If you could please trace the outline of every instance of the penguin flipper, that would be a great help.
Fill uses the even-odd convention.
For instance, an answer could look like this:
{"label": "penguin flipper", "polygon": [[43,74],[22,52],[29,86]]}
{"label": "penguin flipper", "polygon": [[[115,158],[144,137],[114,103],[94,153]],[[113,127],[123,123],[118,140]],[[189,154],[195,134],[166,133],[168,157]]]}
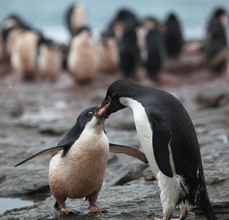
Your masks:
{"label": "penguin flipper", "polygon": [[119,153],[128,155],[136,158],[147,164],[148,162],[147,158],[146,158],[145,154],[138,150],[128,146],[121,145],[110,143],[109,144],[109,151],[113,153]]}
{"label": "penguin flipper", "polygon": [[173,174],[170,163],[170,159],[169,144],[171,140],[171,133],[169,129],[167,128],[166,124],[162,121],[157,121],[153,120],[152,124],[153,130],[153,149],[156,162],[161,172],[165,175],[169,177],[173,177]]}
{"label": "penguin flipper", "polygon": [[41,151],[29,157],[15,165],[15,167],[16,167],[36,157],[44,154],[52,153],[57,152],[64,149],[66,146],[67,145],[57,145],[59,146],[52,147]]}

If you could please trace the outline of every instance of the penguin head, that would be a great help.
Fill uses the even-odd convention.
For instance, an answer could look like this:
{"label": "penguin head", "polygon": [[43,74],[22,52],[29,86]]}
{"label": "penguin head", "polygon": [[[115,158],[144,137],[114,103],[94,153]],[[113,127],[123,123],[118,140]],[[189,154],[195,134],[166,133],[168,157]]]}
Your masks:
{"label": "penguin head", "polygon": [[97,107],[99,106],[89,108],[81,112],[77,119],[76,125],[77,123],[78,128],[80,128],[80,130],[84,130],[85,126],[90,125],[93,127],[95,127],[98,125],[102,124],[102,127],[106,117],[106,113],[109,107],[110,103],[106,103],[102,108]]}
{"label": "penguin head", "polygon": [[123,79],[115,81],[111,84],[107,91],[105,98],[102,103],[100,108],[104,107],[106,104],[110,103],[108,110],[106,112],[106,117],[107,117],[111,114],[126,107],[122,104],[120,102],[120,98],[125,97],[134,97],[136,92],[135,89],[136,86],[138,86],[137,84],[130,80]]}

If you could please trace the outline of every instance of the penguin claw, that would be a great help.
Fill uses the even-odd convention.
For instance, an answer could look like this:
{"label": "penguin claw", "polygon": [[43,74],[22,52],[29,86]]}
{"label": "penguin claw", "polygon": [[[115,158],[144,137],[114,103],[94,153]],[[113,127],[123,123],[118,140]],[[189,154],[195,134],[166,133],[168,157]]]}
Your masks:
{"label": "penguin claw", "polygon": [[108,213],[108,211],[106,209],[98,207],[91,207],[90,206],[89,211],[91,214],[104,213]]}
{"label": "penguin claw", "polygon": [[80,212],[73,210],[69,208],[62,208],[61,211],[62,212],[66,214],[67,215],[72,215],[70,214],[79,215],[80,213]]}

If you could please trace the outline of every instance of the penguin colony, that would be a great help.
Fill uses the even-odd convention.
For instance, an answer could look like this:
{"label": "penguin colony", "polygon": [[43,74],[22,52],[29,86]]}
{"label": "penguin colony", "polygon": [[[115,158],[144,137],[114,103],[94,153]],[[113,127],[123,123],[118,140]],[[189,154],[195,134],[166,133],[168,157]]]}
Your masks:
{"label": "penguin colony", "polygon": [[[70,73],[75,82],[81,84],[87,82],[91,82],[97,78],[99,72],[115,72],[120,71],[125,78],[137,79],[136,73],[140,66],[143,70],[144,69],[150,79],[157,80],[160,71],[167,59],[174,59],[178,58],[180,54],[186,51],[191,51],[194,49],[188,48],[183,38],[181,25],[178,16],[174,13],[170,13],[164,22],[159,22],[155,17],[150,16],[140,19],[131,11],[127,9],[121,9],[115,14],[105,29],[101,34],[99,41],[95,40],[92,30],[87,26],[87,15],[86,8],[80,4],[74,4],[66,12],[66,25],[70,36],[70,40],[68,44],[58,44],[51,40],[46,38],[42,33],[33,28],[16,15],[11,15],[6,18],[1,25],[0,40],[0,61],[9,64],[17,75],[19,79],[23,80],[30,79],[46,79],[54,80],[58,78],[59,74],[65,70]],[[228,23],[228,17],[224,9],[218,8],[213,13],[209,19],[206,30],[206,37],[200,42],[195,50],[199,50],[205,54],[207,66],[214,72],[222,72],[226,65],[226,60],[228,56],[227,45],[226,30]]]}
{"label": "penguin colony", "polygon": [[[49,173],[50,188],[56,200],[54,207],[65,213],[78,213],[66,207],[65,202],[67,198],[86,198],[89,202],[89,212],[107,212],[96,205],[97,198],[102,185],[109,152],[124,153],[149,164],[156,179],[161,192],[160,196],[163,209],[163,220],[169,220],[176,206],[179,205],[181,212],[180,219],[187,219],[189,205],[200,207],[207,219],[212,220],[216,218],[210,202],[206,188],[198,141],[190,117],[180,102],[170,94],[162,91],[140,85],[128,80],[118,80],[109,87],[100,108],[96,107],[87,109],[81,113],[72,129],[68,132],[56,146],[45,150],[30,157],[16,165],[20,165],[37,156],[47,153],[53,153],[50,160]],[[68,49],[61,47],[24,23],[21,19],[15,16],[8,17],[3,24],[0,41],[2,50],[0,54],[6,62],[9,62],[16,71],[20,79],[27,79],[46,78],[55,79],[61,68],[66,67],[77,83],[83,83],[94,80],[100,70],[111,72],[116,71],[120,68],[124,76],[128,78],[134,78],[138,65],[143,65],[152,80],[156,79],[166,57],[177,58],[181,52],[184,43],[179,22],[175,14],[170,14],[163,26],[155,17],[146,17],[141,23],[131,11],[124,9],[118,12],[102,35],[100,44],[97,44],[91,32],[90,28],[86,26],[86,15],[85,8],[81,5],[74,5],[67,11],[67,22],[71,38]],[[139,139],[145,154],[126,146],[110,144],[104,132],[104,122],[109,115],[128,106],[133,112],[135,124]],[[213,60],[225,47],[227,43],[225,35],[225,11],[219,8],[213,15],[209,22],[207,29],[207,34],[203,49],[214,71],[221,71],[226,61],[220,58],[218,62]],[[67,51],[67,55],[61,51]]]}

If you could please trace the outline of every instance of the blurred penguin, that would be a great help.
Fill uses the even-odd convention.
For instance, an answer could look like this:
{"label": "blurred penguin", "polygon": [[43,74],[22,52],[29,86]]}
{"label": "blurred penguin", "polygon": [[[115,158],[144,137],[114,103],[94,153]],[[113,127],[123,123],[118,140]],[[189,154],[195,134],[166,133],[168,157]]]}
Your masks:
{"label": "blurred penguin", "polygon": [[10,15],[4,20],[1,27],[2,29],[2,45],[3,51],[4,61],[8,63],[9,62],[11,57],[12,49],[14,47],[15,41],[18,36],[25,31],[30,29],[30,28],[19,16],[15,15]]}
{"label": "blurred penguin", "polygon": [[126,78],[134,78],[136,70],[140,62],[140,48],[139,50],[137,35],[135,29],[130,29],[126,30],[125,30],[122,37],[118,43],[119,52],[120,66],[121,71]]}
{"label": "blurred penguin", "polygon": [[[206,46],[205,50],[208,63],[209,67],[215,72],[220,72],[225,68],[226,64],[226,58],[223,56],[220,57],[220,53],[225,49],[227,45],[226,28],[228,25],[228,17],[226,14],[225,10],[221,8],[217,8],[214,12],[211,18],[210,19],[207,27]],[[221,58],[217,60],[217,56]]]}
{"label": "blurred penguin", "polygon": [[49,79],[53,81],[56,79],[62,68],[62,56],[61,51],[58,45],[56,44],[51,40],[43,38],[42,38],[38,41],[37,50],[37,64],[38,74],[39,78],[44,79]]}
{"label": "blurred penguin", "polygon": [[67,26],[72,37],[75,33],[76,33],[76,31],[85,26],[86,22],[86,11],[84,6],[80,4],[75,4],[70,7],[67,12]]}
{"label": "blurred penguin", "polygon": [[158,20],[152,17],[148,17],[144,20],[143,25],[144,32],[143,36],[144,42],[141,44],[143,45],[141,51],[141,60],[143,65],[147,71],[149,76],[152,80],[156,80],[157,77],[160,71],[161,66],[162,66],[165,55],[165,50],[161,34],[159,31],[159,25]]}
{"label": "blurred penguin", "polygon": [[3,42],[2,33],[0,30],[0,62],[2,62],[4,58]]}
{"label": "blurred penguin", "polygon": [[39,32],[31,31],[25,31],[25,32],[19,35],[16,40],[12,51],[12,55],[11,64],[17,75],[19,79],[24,80],[29,79],[27,80],[35,79],[36,75],[37,67],[37,59],[36,61],[37,55],[37,46],[39,41],[42,37],[42,36]]}
{"label": "blurred penguin", "polygon": [[100,63],[100,70],[104,72],[115,72],[118,70],[119,66],[119,59],[117,42],[114,35],[114,32],[110,31],[110,32],[107,31],[102,34],[100,43],[99,44]]}
{"label": "blurred penguin", "polygon": [[113,30],[115,34],[115,37],[119,40],[121,39],[125,31],[132,30],[136,28],[139,24],[139,22],[137,17],[133,12],[128,9],[121,9],[116,13],[115,17],[112,20],[108,28],[109,30]]}
{"label": "blurred penguin", "polygon": [[183,43],[183,39],[181,30],[180,23],[177,17],[174,13],[170,13],[172,14],[169,14],[165,22],[165,25],[166,29],[164,34],[164,38],[165,46],[167,53],[168,57],[172,58],[176,58],[180,54],[182,47]]}
{"label": "blurred penguin", "polygon": [[21,17],[20,19],[20,16],[12,14],[13,15],[9,15],[3,22],[1,26],[2,30],[4,30],[14,27],[24,27],[25,29],[29,29],[29,27],[22,19]]}
{"label": "blurred penguin", "polygon": [[139,25],[139,22],[137,16],[131,10],[122,8],[118,11],[110,23],[108,27],[108,31],[113,32],[117,41],[118,48],[119,62],[120,69],[124,76],[125,77],[129,78],[133,78],[135,75],[136,68],[138,65],[140,61],[140,51],[138,45],[138,41],[137,37],[136,30]]}
{"label": "blurred penguin", "polygon": [[82,27],[76,32],[71,41],[67,63],[68,69],[69,71],[72,75],[76,82],[81,83],[86,83],[92,81],[96,78],[98,74],[99,62],[99,57],[97,51],[97,47],[90,30],[88,27]]}

